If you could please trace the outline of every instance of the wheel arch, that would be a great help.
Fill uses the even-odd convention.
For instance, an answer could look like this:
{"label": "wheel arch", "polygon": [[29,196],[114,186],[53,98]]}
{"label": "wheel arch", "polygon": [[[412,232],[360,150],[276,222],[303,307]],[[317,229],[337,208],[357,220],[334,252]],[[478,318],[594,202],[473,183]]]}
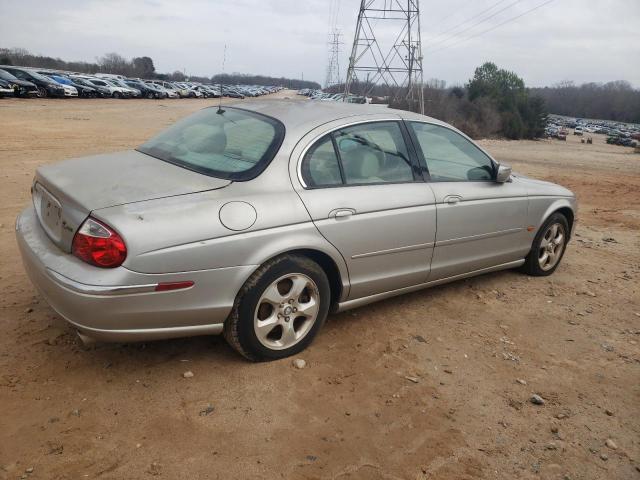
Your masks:
{"label": "wheel arch", "polygon": [[310,259],[317,263],[323,270],[328,278],[331,291],[331,304],[332,306],[342,301],[347,297],[349,289],[349,282],[346,267],[342,262],[338,262],[334,257],[327,252],[314,247],[308,247],[306,248],[296,248],[275,253],[261,263],[255,270],[258,270],[261,266],[275,258],[284,255],[299,255]]}
{"label": "wheel arch", "polygon": [[557,198],[551,202],[543,202],[541,198],[536,199],[534,202],[530,202],[530,207],[532,210],[530,218],[534,221],[529,225],[537,225],[536,233],[550,216],[556,213],[560,213],[565,216],[569,225],[569,239],[572,235],[576,217],[576,202],[574,198]]}
{"label": "wheel arch", "polygon": [[563,215],[564,215],[567,220],[569,228],[569,238],[570,238],[573,232],[573,227],[575,219],[575,214],[573,210],[567,206],[564,206],[559,208],[550,214],[557,213],[559,213]]}
{"label": "wheel arch", "polygon": [[304,256],[316,262],[324,271],[327,276],[331,290],[331,305],[337,304],[338,302],[342,300],[343,294],[348,288],[348,284],[344,283],[337,264],[329,255],[319,250],[311,249],[300,249],[287,252],[289,254],[296,254]]}

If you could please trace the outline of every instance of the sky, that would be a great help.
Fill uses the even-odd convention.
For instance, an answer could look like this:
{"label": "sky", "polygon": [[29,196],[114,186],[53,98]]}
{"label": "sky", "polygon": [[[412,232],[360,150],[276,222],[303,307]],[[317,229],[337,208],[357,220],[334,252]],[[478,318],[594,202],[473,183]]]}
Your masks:
{"label": "sky", "polygon": [[[343,33],[340,57],[341,75],[346,73],[360,0],[79,0],[0,0],[0,48],[23,47],[34,53],[70,60],[93,61],[105,53],[116,52],[126,57],[151,56],[158,72],[184,71],[188,74],[207,76],[223,71],[223,51],[227,44],[224,71],[301,78],[324,83],[328,58],[328,34],[332,25]],[[528,86],[549,86],[566,80],[580,83],[625,80],[640,89],[640,0],[555,0],[517,19],[510,19],[542,4],[544,0],[420,0],[424,79],[442,79],[449,85],[462,85],[472,76],[475,68],[487,60],[520,75]],[[389,24],[385,30],[380,27],[379,40],[382,46],[393,40]]]}

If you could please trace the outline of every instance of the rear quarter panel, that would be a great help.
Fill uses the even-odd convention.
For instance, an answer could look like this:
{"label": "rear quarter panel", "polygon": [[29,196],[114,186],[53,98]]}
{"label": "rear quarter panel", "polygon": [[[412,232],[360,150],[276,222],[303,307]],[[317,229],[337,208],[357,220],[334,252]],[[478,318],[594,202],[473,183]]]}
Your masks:
{"label": "rear quarter panel", "polygon": [[[336,263],[344,283],[348,287],[348,271],[338,251],[320,235],[298,195],[293,190],[288,173],[289,149],[286,138],[280,151],[262,174],[253,180],[233,183],[221,189],[148,201],[144,201],[95,210],[92,215],[115,228],[123,237],[129,252],[123,266],[134,271],[144,273],[169,273],[249,265],[257,267],[274,256],[291,250],[312,249],[325,253]],[[235,231],[225,227],[220,219],[220,208],[232,201],[246,202],[255,209],[255,222],[245,230]]]}

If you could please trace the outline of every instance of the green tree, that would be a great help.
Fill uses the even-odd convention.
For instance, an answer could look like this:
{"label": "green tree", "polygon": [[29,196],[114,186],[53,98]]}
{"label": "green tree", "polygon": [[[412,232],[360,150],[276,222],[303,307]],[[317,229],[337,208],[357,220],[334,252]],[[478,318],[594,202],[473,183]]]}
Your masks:
{"label": "green tree", "polygon": [[502,133],[509,139],[534,138],[543,134],[546,116],[544,102],[540,97],[530,97],[523,80],[514,73],[500,68],[492,62],[486,62],[475,70],[474,76],[467,85],[469,99],[473,102],[483,98],[488,98],[494,101],[500,113],[502,124]]}

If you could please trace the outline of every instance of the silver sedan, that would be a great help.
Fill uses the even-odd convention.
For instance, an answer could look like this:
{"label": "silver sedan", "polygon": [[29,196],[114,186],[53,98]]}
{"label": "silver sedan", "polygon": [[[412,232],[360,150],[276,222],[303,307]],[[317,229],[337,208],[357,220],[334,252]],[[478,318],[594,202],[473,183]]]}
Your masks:
{"label": "silver sedan", "polygon": [[573,228],[577,205],[573,193],[563,187],[512,173],[458,130],[435,119],[412,113],[371,106],[324,102],[271,101],[234,107],[206,108],[179,122],[135,150],[70,160],[37,169],[32,188],[33,204],[17,218],[16,232],[26,271],[47,302],[86,339],[128,341],[223,333],[234,349],[253,361],[294,355],[312,342],[330,311],[341,311],[400,294],[496,270],[519,268],[529,275],[548,276],[558,267]]}

